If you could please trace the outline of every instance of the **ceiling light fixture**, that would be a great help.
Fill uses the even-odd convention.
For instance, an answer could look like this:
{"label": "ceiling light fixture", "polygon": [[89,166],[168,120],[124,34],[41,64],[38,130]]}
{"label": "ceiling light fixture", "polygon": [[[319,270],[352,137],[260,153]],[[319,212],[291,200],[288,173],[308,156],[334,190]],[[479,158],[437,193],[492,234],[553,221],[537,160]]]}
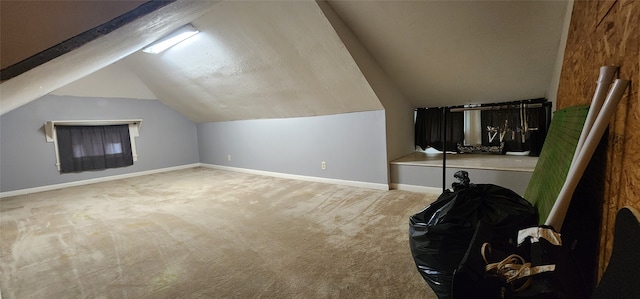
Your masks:
{"label": "ceiling light fixture", "polygon": [[185,40],[195,35],[200,32],[192,25],[188,24],[166,36],[161,39],[154,42],[141,51],[148,53],[157,54]]}

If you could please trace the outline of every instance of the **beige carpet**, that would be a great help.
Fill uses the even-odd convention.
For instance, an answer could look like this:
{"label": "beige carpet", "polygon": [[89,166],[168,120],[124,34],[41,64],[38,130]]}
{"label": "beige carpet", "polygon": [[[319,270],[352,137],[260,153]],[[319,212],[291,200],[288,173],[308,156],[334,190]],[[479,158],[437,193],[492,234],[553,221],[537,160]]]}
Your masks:
{"label": "beige carpet", "polygon": [[3,299],[18,298],[436,298],[415,268],[408,244],[408,217],[434,200],[436,196],[399,191],[382,191],[253,175],[202,168],[184,170],[2,199],[0,203],[1,254],[0,287]]}

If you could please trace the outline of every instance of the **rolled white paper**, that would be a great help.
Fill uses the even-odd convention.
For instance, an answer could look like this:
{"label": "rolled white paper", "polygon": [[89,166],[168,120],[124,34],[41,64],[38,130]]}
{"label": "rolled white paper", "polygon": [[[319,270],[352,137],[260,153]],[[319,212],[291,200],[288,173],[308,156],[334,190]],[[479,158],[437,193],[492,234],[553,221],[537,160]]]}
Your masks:
{"label": "rolled white paper", "polygon": [[591,158],[611,119],[624,92],[629,84],[629,80],[616,79],[608,93],[605,101],[580,151],[577,156],[576,162],[571,165],[564,184],[555,202],[545,223],[560,232],[574,191],[591,159]]}

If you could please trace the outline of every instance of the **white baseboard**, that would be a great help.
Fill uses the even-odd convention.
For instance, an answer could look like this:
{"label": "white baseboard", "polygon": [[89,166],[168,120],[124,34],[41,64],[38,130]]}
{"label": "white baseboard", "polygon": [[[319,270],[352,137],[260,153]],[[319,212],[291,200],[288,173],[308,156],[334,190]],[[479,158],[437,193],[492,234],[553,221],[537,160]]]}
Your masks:
{"label": "white baseboard", "polygon": [[184,165],[164,168],[117,175],[98,178],[77,181],[65,183],[43,186],[12,191],[4,192],[0,192],[0,198],[3,198],[13,196],[53,190],[64,188],[96,183],[109,181],[128,178],[164,172],[185,169],[201,166],[200,162]]}
{"label": "white baseboard", "polygon": [[212,164],[200,163],[202,167],[239,172],[252,174],[269,176],[288,179],[301,180],[315,182],[349,186],[356,187],[373,189],[380,190],[389,190],[389,185],[387,184],[373,183],[357,181],[344,180],[307,176],[290,174],[257,170],[217,165]]}
{"label": "white baseboard", "polygon": [[224,166],[202,163],[195,163],[185,165],[124,174],[91,179],[51,185],[37,187],[4,192],[0,192],[0,198],[8,197],[27,194],[47,191],[84,185],[115,180],[177,170],[197,167],[201,166],[210,168],[261,175],[290,179],[309,181],[323,183],[343,185],[380,190],[389,190],[389,185],[384,184],[345,180],[324,178],[289,174],[241,168]]}
{"label": "white baseboard", "polygon": [[396,190],[408,191],[413,192],[421,193],[440,194],[443,192],[442,188],[432,187],[413,185],[391,183],[391,189]]}

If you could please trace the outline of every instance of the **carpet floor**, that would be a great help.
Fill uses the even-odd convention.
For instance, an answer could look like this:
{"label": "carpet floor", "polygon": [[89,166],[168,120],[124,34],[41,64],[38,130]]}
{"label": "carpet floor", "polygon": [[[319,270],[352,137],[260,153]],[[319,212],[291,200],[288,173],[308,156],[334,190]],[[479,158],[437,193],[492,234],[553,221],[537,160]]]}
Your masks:
{"label": "carpet floor", "polygon": [[408,244],[408,217],[435,200],[436,195],[396,191],[383,191],[270,177],[204,168],[188,169],[0,199],[0,288],[3,299],[20,298],[437,298],[416,270]]}

